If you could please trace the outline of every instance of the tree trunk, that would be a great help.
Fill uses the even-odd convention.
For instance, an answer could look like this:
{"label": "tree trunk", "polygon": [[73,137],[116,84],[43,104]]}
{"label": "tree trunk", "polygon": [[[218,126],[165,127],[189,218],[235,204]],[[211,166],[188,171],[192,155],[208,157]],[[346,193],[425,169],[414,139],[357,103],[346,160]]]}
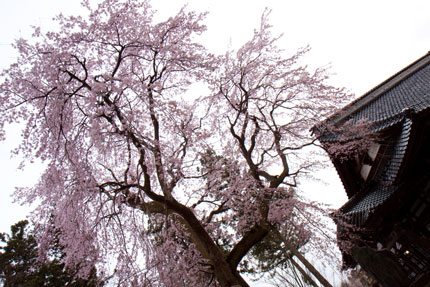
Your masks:
{"label": "tree trunk", "polygon": [[184,222],[188,229],[193,242],[201,253],[203,257],[207,258],[213,265],[215,276],[219,283],[223,287],[230,287],[234,286],[247,287],[249,286],[236,269],[235,267],[231,266],[227,260],[227,258],[220,248],[216,245],[201,223],[190,209],[175,201],[166,201],[167,208],[171,208],[184,219]]}

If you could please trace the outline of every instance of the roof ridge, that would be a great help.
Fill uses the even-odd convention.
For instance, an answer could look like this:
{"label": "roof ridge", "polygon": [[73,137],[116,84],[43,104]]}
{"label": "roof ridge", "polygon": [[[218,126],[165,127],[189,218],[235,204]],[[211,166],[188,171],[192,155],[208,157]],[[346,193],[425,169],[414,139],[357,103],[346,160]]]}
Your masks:
{"label": "roof ridge", "polygon": [[342,121],[357,110],[373,101],[383,94],[391,89],[412,75],[426,66],[430,63],[430,51],[426,53],[426,54],[407,66],[396,73],[370,90],[346,106],[337,113],[332,117],[327,119],[326,122],[334,121],[337,122]]}

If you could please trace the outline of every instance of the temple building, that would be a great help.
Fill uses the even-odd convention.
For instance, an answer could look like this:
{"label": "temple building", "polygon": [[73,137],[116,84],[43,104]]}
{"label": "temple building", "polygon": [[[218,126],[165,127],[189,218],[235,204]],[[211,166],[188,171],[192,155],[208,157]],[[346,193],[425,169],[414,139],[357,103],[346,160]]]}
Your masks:
{"label": "temple building", "polygon": [[[343,252],[343,261],[345,268],[354,267],[358,264],[384,287],[409,286],[417,287],[430,286],[430,52],[392,76],[317,126],[312,129],[328,152],[346,191],[348,200],[334,217],[338,227],[338,238],[339,246]],[[354,141],[359,144],[363,142],[363,148],[348,157],[341,157],[331,151],[333,146],[349,148]],[[354,126],[362,125],[360,134],[354,135]],[[342,129],[349,131],[342,135]]]}

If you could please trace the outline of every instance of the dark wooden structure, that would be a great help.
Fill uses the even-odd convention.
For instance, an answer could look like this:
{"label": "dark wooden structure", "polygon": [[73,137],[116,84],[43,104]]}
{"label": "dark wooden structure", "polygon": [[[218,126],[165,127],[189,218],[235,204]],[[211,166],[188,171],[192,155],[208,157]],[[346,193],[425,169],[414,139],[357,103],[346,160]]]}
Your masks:
{"label": "dark wooden structure", "polygon": [[[430,286],[430,52],[394,75],[359,98],[318,126],[314,127],[313,131],[319,138],[321,143],[327,147],[334,143],[343,144],[339,140],[339,132],[329,132],[328,127],[340,127],[346,123],[352,125],[365,122],[368,127],[367,136],[374,139],[368,147],[345,161],[331,155],[334,165],[342,181],[349,199],[347,203],[339,209],[338,226],[338,235],[340,246],[344,253],[343,260],[346,267],[354,267],[357,263],[384,286],[392,287],[399,286],[410,286],[417,287]],[[352,243],[349,248],[343,247],[345,242]],[[349,226],[340,222],[348,222]]]}

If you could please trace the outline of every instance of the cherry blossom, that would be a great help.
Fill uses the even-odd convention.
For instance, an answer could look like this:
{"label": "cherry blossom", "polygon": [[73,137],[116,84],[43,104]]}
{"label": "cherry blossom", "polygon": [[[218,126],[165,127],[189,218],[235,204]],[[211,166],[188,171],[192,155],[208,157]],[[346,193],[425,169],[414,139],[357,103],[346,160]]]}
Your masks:
{"label": "cherry blossom", "polygon": [[[327,73],[324,69],[311,70],[301,64],[302,56],[310,49],[304,48],[288,58],[276,45],[278,37],[271,35],[267,11],[263,14],[260,26],[249,41],[236,51],[227,51],[225,55],[212,55],[196,39],[207,28],[202,24],[206,15],[182,9],[174,16],[160,23],[153,23],[154,12],[149,1],[107,0],[94,7],[87,0],[84,4],[89,15],[80,17],[57,16],[60,30],[43,34],[36,28],[32,40],[18,40],[15,45],[19,52],[18,61],[2,73],[0,127],[20,121],[24,126],[21,145],[16,149],[30,161],[37,158],[45,162],[46,168],[36,186],[16,192],[23,202],[41,202],[34,213],[41,231],[41,247],[50,237],[48,226],[52,220],[61,233],[61,245],[65,247],[65,264],[80,264],[82,276],[95,264],[119,286],[178,286],[178,281],[187,286],[249,286],[240,273],[244,260],[255,263],[251,250],[271,232],[275,231],[297,249],[310,241],[313,229],[306,224],[311,217],[310,205],[297,196],[298,183],[303,173],[310,170],[318,160],[304,155],[303,150],[316,142],[308,130],[350,98],[343,91],[327,84]],[[208,89],[199,96],[190,90],[192,83],[201,83]]]}

